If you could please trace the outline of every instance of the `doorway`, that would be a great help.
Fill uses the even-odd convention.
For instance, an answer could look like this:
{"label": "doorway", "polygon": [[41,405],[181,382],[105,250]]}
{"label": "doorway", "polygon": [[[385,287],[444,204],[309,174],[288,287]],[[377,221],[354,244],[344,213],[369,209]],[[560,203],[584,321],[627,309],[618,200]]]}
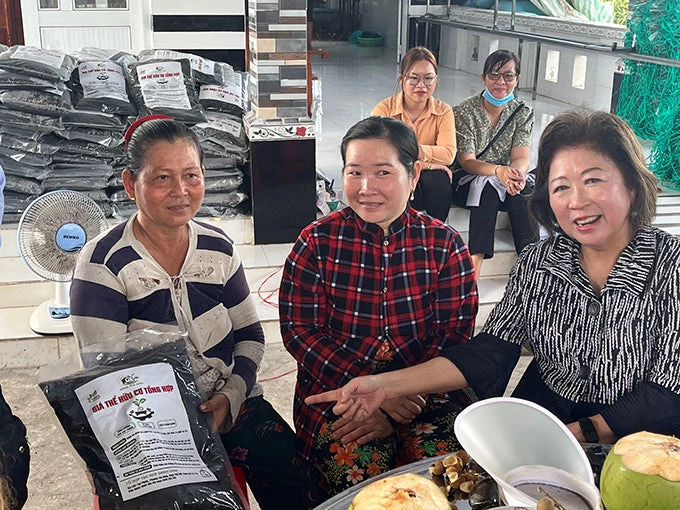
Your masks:
{"label": "doorway", "polygon": [[91,46],[102,48],[110,48],[132,53],[136,53],[150,45],[151,29],[150,0],[21,0],[25,44],[72,53],[81,48]]}

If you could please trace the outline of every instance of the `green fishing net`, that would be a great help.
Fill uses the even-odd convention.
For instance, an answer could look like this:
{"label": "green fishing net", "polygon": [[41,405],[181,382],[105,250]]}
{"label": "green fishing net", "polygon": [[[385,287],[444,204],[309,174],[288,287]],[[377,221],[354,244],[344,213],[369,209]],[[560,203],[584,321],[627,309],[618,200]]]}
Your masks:
{"label": "green fishing net", "polygon": [[[639,137],[655,141],[650,156],[650,167],[659,178],[670,186],[680,190],[680,68],[626,60],[625,65],[626,71],[621,84],[617,114],[628,122]],[[649,1],[631,0],[630,4],[626,47],[635,44],[637,53],[680,60],[680,37],[677,30],[680,25],[680,0],[653,0]]]}

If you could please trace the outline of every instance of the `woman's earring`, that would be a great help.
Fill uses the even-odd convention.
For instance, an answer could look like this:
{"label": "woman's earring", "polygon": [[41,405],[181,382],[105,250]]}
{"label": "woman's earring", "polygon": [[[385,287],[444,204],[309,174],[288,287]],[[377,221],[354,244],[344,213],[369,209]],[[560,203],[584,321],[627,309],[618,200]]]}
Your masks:
{"label": "woman's earring", "polygon": [[632,213],[631,211],[631,216],[632,218],[636,218],[638,216],[638,212],[637,211],[633,211]]}
{"label": "woman's earring", "polygon": [[412,189],[410,196],[410,201],[414,201],[415,199],[414,192]]}
{"label": "woman's earring", "polygon": [[134,202],[135,200],[136,202],[136,198],[133,196],[129,196],[129,199]]}

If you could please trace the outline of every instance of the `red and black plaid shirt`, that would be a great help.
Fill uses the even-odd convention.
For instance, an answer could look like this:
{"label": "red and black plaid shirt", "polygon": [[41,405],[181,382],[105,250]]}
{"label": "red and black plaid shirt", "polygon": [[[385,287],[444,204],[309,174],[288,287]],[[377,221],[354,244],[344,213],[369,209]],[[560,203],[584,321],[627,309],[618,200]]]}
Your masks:
{"label": "red and black plaid shirt", "polygon": [[303,401],[306,396],[342,386],[354,377],[413,365],[436,357],[442,349],[467,341],[472,333],[478,308],[478,297],[472,262],[466,246],[455,229],[410,208],[391,224],[387,237],[377,224],[365,223],[349,207],[311,224],[303,230],[286,261],[279,297],[280,323],[284,345],[298,362],[298,378],[295,392],[294,417],[298,435],[303,441],[303,453],[307,458],[322,422],[333,420],[332,405],[307,406]]}

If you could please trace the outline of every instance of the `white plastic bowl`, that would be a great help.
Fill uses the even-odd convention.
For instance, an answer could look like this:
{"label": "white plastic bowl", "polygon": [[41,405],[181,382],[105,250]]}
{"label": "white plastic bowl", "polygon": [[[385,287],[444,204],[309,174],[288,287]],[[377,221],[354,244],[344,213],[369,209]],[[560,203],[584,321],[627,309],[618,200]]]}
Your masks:
{"label": "white plastic bowl", "polygon": [[[504,481],[514,488],[526,484],[539,485],[544,487],[547,491],[551,491],[553,487],[559,487],[579,496],[582,501],[571,504],[551,493],[551,496],[555,496],[565,507],[571,509],[582,508],[586,510],[602,510],[602,505],[599,492],[595,485],[591,484],[572,474],[558,468],[539,465],[528,465],[515,468],[504,475]],[[541,495],[537,495],[531,499],[521,498],[523,502],[519,502],[518,493],[507,494],[503,491],[502,495],[508,504],[513,505],[526,504],[536,504]]]}
{"label": "white plastic bowl", "polygon": [[574,436],[560,420],[547,410],[532,402],[515,398],[501,397],[484,400],[471,405],[460,413],[455,422],[454,428],[456,436],[462,446],[480,466],[492,476],[499,485],[507,504],[535,507],[536,499],[531,498],[518,489],[514,488],[505,478],[507,473],[518,467],[541,465],[563,470],[591,486],[596,491],[592,469],[584,451]]}

